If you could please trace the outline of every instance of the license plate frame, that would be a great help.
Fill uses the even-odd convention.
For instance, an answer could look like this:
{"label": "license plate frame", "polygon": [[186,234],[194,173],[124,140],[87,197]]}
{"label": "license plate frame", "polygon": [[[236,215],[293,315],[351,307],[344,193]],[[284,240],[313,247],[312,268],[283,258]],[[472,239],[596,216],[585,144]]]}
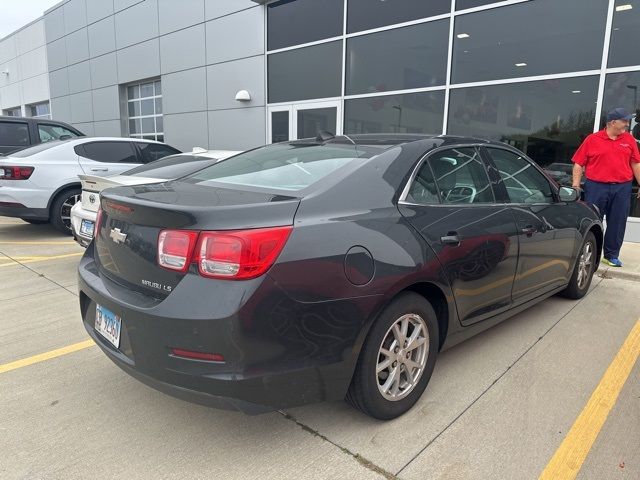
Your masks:
{"label": "license plate frame", "polygon": [[82,219],[80,227],[80,234],[88,237],[93,238],[94,233],[95,229],[95,222],[89,220],[83,219]]}
{"label": "license plate frame", "polygon": [[115,348],[119,348],[121,335],[122,319],[117,315],[106,308],[96,303],[96,312],[94,326],[95,330],[103,337],[112,344]]}

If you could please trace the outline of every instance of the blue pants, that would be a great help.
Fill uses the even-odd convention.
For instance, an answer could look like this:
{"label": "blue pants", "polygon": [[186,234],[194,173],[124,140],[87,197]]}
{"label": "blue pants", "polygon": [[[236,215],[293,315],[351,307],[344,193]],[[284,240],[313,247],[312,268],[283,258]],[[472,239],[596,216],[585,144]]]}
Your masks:
{"label": "blue pants", "polygon": [[632,191],[632,182],[621,183],[617,184],[610,184],[592,181],[587,179],[585,183],[585,201],[595,205],[599,208],[601,214],[606,220],[607,225],[604,240],[604,257],[608,259],[619,257],[619,253],[623,242],[627,219],[630,208],[630,204]]}

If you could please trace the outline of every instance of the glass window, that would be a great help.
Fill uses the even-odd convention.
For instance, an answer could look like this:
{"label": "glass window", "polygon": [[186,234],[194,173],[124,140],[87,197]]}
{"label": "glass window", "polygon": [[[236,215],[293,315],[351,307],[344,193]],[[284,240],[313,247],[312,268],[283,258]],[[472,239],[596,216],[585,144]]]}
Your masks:
{"label": "glass window", "polygon": [[140,138],[163,141],[163,134],[161,85],[160,81],[153,81],[135,85],[131,85],[127,87],[127,109],[129,120],[129,137]]}
{"label": "glass window", "polygon": [[343,35],[343,0],[281,0],[267,5],[267,15],[268,49],[273,50]]}
{"label": "glass window", "polygon": [[630,130],[635,139],[640,141],[640,91],[640,71],[612,74],[608,74],[606,78],[603,105],[602,110],[603,113],[600,126],[604,129],[604,114],[609,111],[615,108],[622,107],[631,113],[635,113],[635,118],[631,120]]}
{"label": "glass window", "polygon": [[336,129],[337,111],[335,107],[303,109],[297,110],[297,136],[299,139],[315,137],[321,132],[327,132],[336,135],[337,133]]}
{"label": "glass window", "polygon": [[112,142],[93,142],[82,145],[84,152],[84,157],[100,162],[111,163],[140,163],[132,146],[130,141],[118,142],[110,141]]}
{"label": "glass window", "polygon": [[366,157],[367,153],[358,151],[352,144],[331,144],[325,145],[314,143],[292,142],[271,145],[243,153],[200,171],[185,179],[201,184],[226,184],[295,191],[303,189],[309,186],[356,159],[359,154]]}
{"label": "glass window", "polygon": [[487,151],[497,168],[500,176],[506,188],[509,198],[512,203],[550,203],[554,201],[554,197],[549,183],[545,176],[536,169],[534,165],[520,155],[503,149],[487,147]]}
{"label": "glass window", "polygon": [[432,170],[428,162],[424,162],[420,168],[413,182],[412,183],[406,198],[408,202],[419,204],[436,204],[440,203],[438,192]]}
{"label": "glass window", "polygon": [[584,138],[593,131],[598,83],[598,76],[581,77],[468,88],[451,90],[447,133],[454,135],[465,135],[502,141],[524,152],[543,167],[554,162],[568,162]]}
{"label": "glass window", "polygon": [[49,102],[44,102],[39,104],[29,105],[28,107],[29,113],[31,117],[44,118],[50,118],[50,111]]}
{"label": "glass window", "polygon": [[495,3],[502,0],[456,0],[456,10],[460,10],[477,7]]}
{"label": "glass window", "polygon": [[446,79],[447,53],[449,30],[449,19],[432,22],[350,38],[347,43],[347,71],[346,88],[347,94],[358,94],[444,85]]}
{"label": "glass window", "polygon": [[77,133],[74,132],[64,127],[58,125],[39,123],[38,126],[38,131],[39,137],[41,142],[47,142],[55,140],[61,140],[78,137]]}
{"label": "glass window", "polygon": [[18,117],[22,116],[21,108],[19,107],[14,107],[16,108],[12,108],[4,110],[4,115],[9,116]]}
{"label": "glass window", "polygon": [[341,96],[342,68],[342,41],[337,41],[269,55],[268,62],[269,102],[272,103]]}
{"label": "glass window", "polygon": [[287,110],[285,111],[277,111],[271,113],[271,142],[276,143],[289,140],[289,111]]}
{"label": "glass window", "polygon": [[470,147],[454,148],[438,152],[429,157],[428,161],[430,165],[443,203],[450,204],[488,203],[494,202],[494,196],[485,167],[476,148]]}
{"label": "glass window", "polygon": [[388,25],[449,13],[451,8],[451,0],[398,0],[384,1],[358,0],[348,0],[347,24],[349,33],[371,29]]}
{"label": "glass window", "polygon": [[345,121],[344,130],[346,134],[365,133],[431,133],[440,134],[442,131],[445,91],[431,91],[427,92],[373,97],[345,100]]}
{"label": "glass window", "polygon": [[616,0],[615,5],[609,51],[608,62],[608,67],[619,67],[640,64],[640,51],[637,47],[640,21],[640,0]]}
{"label": "glass window", "polygon": [[137,144],[140,149],[142,153],[144,163],[154,162],[159,159],[167,156],[176,154],[180,152],[176,149],[167,145],[163,145],[150,143],[139,143]]}
{"label": "glass window", "polygon": [[[564,0],[537,0],[458,16],[456,19],[452,66],[452,83],[461,83],[596,69],[600,69],[608,3],[604,1]],[[532,23],[539,22],[535,27]]]}
{"label": "glass window", "polygon": [[26,123],[12,121],[10,122],[4,122],[0,121],[0,145],[7,146],[27,146],[31,144],[28,126]]}

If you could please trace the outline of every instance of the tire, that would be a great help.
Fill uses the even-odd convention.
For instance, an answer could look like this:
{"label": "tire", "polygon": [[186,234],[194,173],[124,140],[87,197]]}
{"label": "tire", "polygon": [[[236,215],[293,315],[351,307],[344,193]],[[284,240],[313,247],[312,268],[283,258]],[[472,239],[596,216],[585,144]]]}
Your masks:
{"label": "tire", "polygon": [[56,197],[52,203],[50,217],[51,224],[59,231],[67,235],[71,235],[72,233],[71,229],[70,214],[71,207],[78,201],[80,200],[81,190],[76,188],[73,189],[65,190]]}
{"label": "tire", "polygon": [[33,219],[21,218],[21,220],[30,224],[37,225],[45,224],[49,223],[48,220],[41,220]]}
{"label": "tire", "polygon": [[[376,419],[387,420],[395,418],[405,413],[415,404],[425,390],[434,369],[439,343],[439,330],[436,314],[427,299],[411,291],[400,295],[387,306],[376,320],[364,343],[346,398],[347,402],[364,413]],[[411,335],[426,339],[408,352],[401,350],[395,351],[398,340]],[[387,351],[395,357],[384,355],[383,350]],[[377,374],[378,365],[384,368]],[[415,377],[413,382],[410,381],[410,374]],[[398,380],[388,381],[390,377]],[[404,364],[409,361],[413,363]]]}
{"label": "tire", "polygon": [[562,296],[572,299],[579,299],[583,297],[589,289],[595,269],[597,257],[597,245],[595,237],[592,232],[588,232],[586,236],[576,262],[572,276],[568,285],[561,293]]}

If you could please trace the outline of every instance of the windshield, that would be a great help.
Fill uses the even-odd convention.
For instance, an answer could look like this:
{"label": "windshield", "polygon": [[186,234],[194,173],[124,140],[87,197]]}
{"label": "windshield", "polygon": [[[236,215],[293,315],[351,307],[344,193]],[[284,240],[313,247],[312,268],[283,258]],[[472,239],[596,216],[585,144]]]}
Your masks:
{"label": "windshield", "polygon": [[41,152],[61,145],[67,141],[63,140],[61,141],[52,141],[44,143],[39,144],[31,147],[25,148],[15,152],[10,153],[9,156],[20,158],[27,157],[31,155],[36,154]]}
{"label": "windshield", "polygon": [[353,144],[328,144],[293,142],[292,143],[271,145],[241,154],[213,165],[184,179],[203,184],[216,183],[279,189],[293,191],[304,189],[357,158],[372,155],[357,150]]}
{"label": "windshield", "polygon": [[147,177],[162,179],[175,179],[195,172],[210,165],[214,164],[217,160],[209,158],[205,158],[192,155],[174,155],[150,163],[133,168],[122,173],[122,175],[127,175]]}

